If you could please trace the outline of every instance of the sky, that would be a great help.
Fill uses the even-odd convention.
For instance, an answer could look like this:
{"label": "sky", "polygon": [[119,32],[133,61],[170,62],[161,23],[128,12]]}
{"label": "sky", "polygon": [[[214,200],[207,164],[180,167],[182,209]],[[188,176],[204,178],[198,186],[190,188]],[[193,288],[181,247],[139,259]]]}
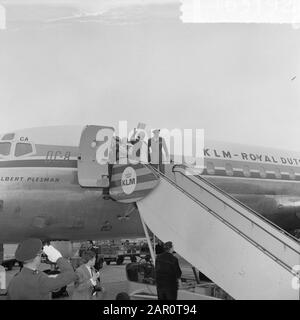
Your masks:
{"label": "sky", "polygon": [[300,150],[300,30],[286,24],[183,24],[180,20],[179,2],[175,1],[146,1],[142,6],[139,0],[121,1],[88,1],[88,7],[81,2],[60,4],[58,0],[52,6],[46,0],[37,5],[37,1],[24,1],[7,2],[7,30],[0,30],[0,133],[34,126],[103,124],[116,126],[119,120],[127,120],[131,128],[141,121],[152,127],[189,129],[204,128],[205,138],[217,140],[295,150]]}

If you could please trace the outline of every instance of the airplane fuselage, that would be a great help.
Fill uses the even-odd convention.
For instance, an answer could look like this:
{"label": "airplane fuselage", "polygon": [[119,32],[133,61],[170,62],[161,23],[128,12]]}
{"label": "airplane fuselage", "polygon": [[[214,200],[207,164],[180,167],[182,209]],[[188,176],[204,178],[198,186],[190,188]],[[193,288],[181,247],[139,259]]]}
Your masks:
{"label": "airplane fuselage", "polygon": [[[0,243],[14,243],[29,237],[37,237],[50,240],[73,240],[96,239],[129,238],[140,237],[144,235],[139,215],[133,204],[120,203],[112,200],[104,200],[102,194],[103,188],[95,188],[83,187],[78,183],[77,160],[79,151],[78,142],[82,127],[75,130],[76,134],[71,144],[66,138],[64,127],[44,129],[25,130],[15,134],[12,139],[7,135],[2,136],[2,142],[7,148],[10,143],[10,150],[4,154],[0,160]],[[203,176],[265,217],[281,227],[289,231],[300,229],[300,155],[277,154],[272,150],[246,151],[241,146],[231,145],[226,147],[218,144],[206,148],[205,153],[205,168]],[[29,152],[19,155],[18,147],[27,148]],[[60,133],[62,139],[48,137],[51,132],[55,134]],[[46,142],[42,142],[44,136],[47,136]]]}
{"label": "airplane fuselage", "polygon": [[[43,239],[68,240],[93,239],[106,239],[123,237],[138,237],[143,233],[137,210],[132,210],[132,205],[102,199],[102,188],[83,188],[78,184],[76,168],[27,168],[14,168],[0,169],[0,186],[1,203],[0,220],[0,242],[13,243],[29,237],[37,237]],[[129,217],[125,218],[126,212],[130,212]]]}

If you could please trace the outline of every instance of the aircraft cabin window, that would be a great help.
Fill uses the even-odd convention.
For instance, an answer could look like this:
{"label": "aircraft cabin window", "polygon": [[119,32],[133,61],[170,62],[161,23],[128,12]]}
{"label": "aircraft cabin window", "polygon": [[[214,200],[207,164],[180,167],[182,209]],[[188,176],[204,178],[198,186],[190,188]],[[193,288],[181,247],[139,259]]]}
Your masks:
{"label": "aircraft cabin window", "polygon": [[249,166],[244,166],[243,168],[244,176],[246,177],[250,177],[251,175]]}
{"label": "aircraft cabin window", "polygon": [[207,165],[207,170],[208,174],[214,174],[215,172],[214,164],[212,162],[208,162]]}
{"label": "aircraft cabin window", "polygon": [[230,176],[233,176],[234,172],[233,171],[232,165],[230,164],[226,164],[225,166],[226,174]]}
{"label": "aircraft cabin window", "polygon": [[275,175],[277,179],[281,179],[281,173],[279,169],[280,168],[275,168],[274,171]]}
{"label": "aircraft cabin window", "polygon": [[10,154],[11,144],[12,143],[6,142],[1,142],[0,145],[0,155],[6,156]]}
{"label": "aircraft cabin window", "polygon": [[261,178],[266,178],[266,172],[264,167],[260,167],[259,170]]}
{"label": "aircraft cabin window", "polygon": [[32,145],[28,143],[17,143],[16,146],[15,151],[15,155],[16,157],[31,153],[32,153],[33,149],[32,150]]}
{"label": "aircraft cabin window", "polygon": [[296,178],[295,173],[293,169],[290,169],[289,172],[290,179],[294,180]]}

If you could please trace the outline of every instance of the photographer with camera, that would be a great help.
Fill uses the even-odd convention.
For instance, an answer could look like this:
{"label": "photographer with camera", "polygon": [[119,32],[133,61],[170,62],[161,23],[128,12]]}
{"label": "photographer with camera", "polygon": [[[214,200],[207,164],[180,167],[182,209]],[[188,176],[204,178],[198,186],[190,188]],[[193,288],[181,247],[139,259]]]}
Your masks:
{"label": "photographer with camera", "polygon": [[100,274],[96,271],[94,267],[96,260],[96,255],[94,251],[90,250],[83,252],[82,256],[83,264],[77,268],[75,272],[78,278],[75,282],[74,286],[74,290],[72,298],[74,300],[91,300],[97,298],[98,291],[104,293],[104,288],[100,284]]}

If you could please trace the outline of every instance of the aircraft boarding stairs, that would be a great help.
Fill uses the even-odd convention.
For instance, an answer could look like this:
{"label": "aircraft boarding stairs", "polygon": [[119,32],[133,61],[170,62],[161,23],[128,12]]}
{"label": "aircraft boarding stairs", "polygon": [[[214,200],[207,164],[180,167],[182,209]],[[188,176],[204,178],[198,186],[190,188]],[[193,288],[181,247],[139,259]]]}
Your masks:
{"label": "aircraft boarding stairs", "polygon": [[[184,258],[235,299],[299,299],[299,284],[296,271],[300,269],[300,244],[296,239],[203,178],[198,175],[190,168],[183,166],[171,166],[172,172],[166,175],[159,172],[148,164],[144,164],[135,158],[128,165],[128,157],[132,157],[132,152],[128,154],[128,146],[121,148],[119,142],[119,155],[117,156],[117,142],[113,142],[114,129],[112,127],[89,125],[84,128],[80,137],[78,164],[78,181],[81,186],[87,188],[102,188],[112,200],[124,203],[136,203],[142,218],[154,234],[163,241],[172,240],[178,253]],[[118,157],[120,162],[112,167],[108,165],[108,160],[114,162]],[[107,145],[111,145],[111,152],[105,152]]]}
{"label": "aircraft boarding stairs", "polygon": [[147,164],[146,166],[160,176],[160,183],[147,196],[136,203],[144,221],[154,234],[163,241],[172,240],[177,253],[202,272],[215,283],[235,299],[300,299],[296,269],[300,262],[300,245],[296,239],[214,185],[202,177],[194,174],[192,169],[181,165],[173,166],[173,173],[166,175],[159,172]]}

